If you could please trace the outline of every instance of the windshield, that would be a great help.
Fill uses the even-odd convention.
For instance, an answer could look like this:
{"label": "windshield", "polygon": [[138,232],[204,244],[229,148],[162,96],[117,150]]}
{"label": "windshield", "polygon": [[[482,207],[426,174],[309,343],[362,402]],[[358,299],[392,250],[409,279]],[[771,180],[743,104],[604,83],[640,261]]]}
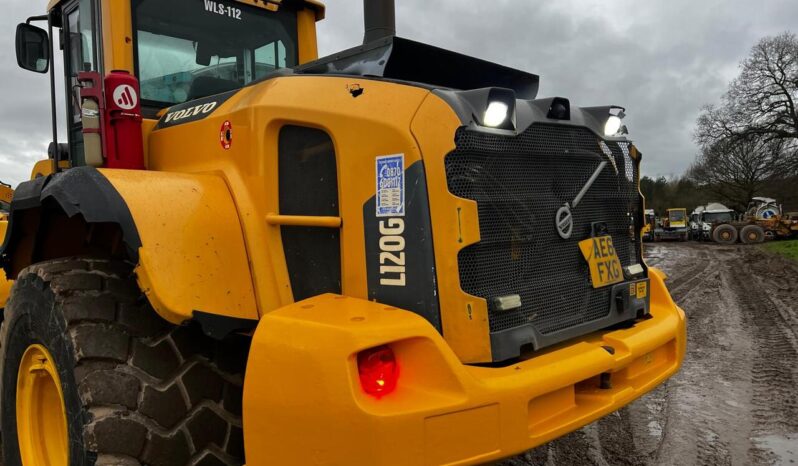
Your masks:
{"label": "windshield", "polygon": [[685,220],[686,214],[684,211],[673,211],[669,212],[670,221],[673,222],[680,222]]}
{"label": "windshield", "polygon": [[191,100],[237,89],[280,68],[297,66],[297,46],[296,13],[285,6],[273,11],[230,0],[133,0],[136,33],[137,67],[144,106],[165,107]]}
{"label": "windshield", "polygon": [[734,219],[732,213],[728,212],[721,213],[705,213],[703,217],[704,222],[709,223],[713,223],[730,222]]}

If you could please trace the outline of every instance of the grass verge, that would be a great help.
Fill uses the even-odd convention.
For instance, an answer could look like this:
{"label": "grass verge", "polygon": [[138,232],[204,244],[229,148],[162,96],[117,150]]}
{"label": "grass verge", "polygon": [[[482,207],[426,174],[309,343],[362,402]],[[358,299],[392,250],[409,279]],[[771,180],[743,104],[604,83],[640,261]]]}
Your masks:
{"label": "grass verge", "polygon": [[788,241],[775,241],[767,243],[763,247],[767,250],[776,253],[793,260],[798,261],[798,240],[790,240]]}

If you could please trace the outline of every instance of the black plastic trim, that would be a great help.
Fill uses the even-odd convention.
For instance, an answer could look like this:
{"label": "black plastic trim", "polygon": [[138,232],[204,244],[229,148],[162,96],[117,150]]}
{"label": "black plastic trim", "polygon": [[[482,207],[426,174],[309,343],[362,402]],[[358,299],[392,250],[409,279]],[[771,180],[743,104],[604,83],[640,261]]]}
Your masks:
{"label": "black plastic trim", "polygon": [[55,202],[69,218],[80,215],[89,223],[110,223],[119,225],[131,261],[138,262],[138,251],[141,246],[141,240],[130,210],[122,197],[106,177],[94,167],[78,167],[56,174],[21,183],[15,192],[9,216],[9,224],[0,254],[0,261],[7,272],[10,264],[9,251],[13,251],[16,244],[24,233],[15,228],[15,218],[20,212],[38,209],[49,202]]}
{"label": "black plastic trim", "polygon": [[215,112],[216,110],[240,90],[234,90],[218,94],[189,101],[169,107],[160,119],[154,129],[155,131],[205,119]]}
{"label": "black plastic trim", "polygon": [[222,340],[234,333],[245,332],[249,332],[255,329],[259,322],[259,320],[238,318],[209,313],[195,310],[193,313],[193,320],[199,324],[202,330],[207,336],[216,340]]}
{"label": "black plastic trim", "polygon": [[422,161],[418,161],[405,170],[406,200],[405,215],[401,217],[405,222],[405,230],[403,234],[405,245],[406,286],[383,286],[380,282],[380,235],[379,222],[398,217],[376,217],[376,196],[368,200],[363,207],[368,293],[369,300],[411,311],[423,317],[441,333],[442,328],[438,295],[437,276],[432,236],[431,218],[425,168]]}
{"label": "black plastic trim", "polygon": [[344,51],[295,68],[297,74],[354,75],[392,79],[414,83],[425,83],[434,87],[469,90],[491,87],[499,87],[513,90],[520,99],[535,99],[539,88],[539,77],[533,74],[418,42],[397,37],[388,37],[383,39]]}
{"label": "black plastic trim", "polygon": [[[532,324],[490,334],[493,361],[504,361],[520,357],[523,351],[530,348],[535,350],[562,342],[566,340],[578,337],[625,322],[632,322],[642,315],[648,315],[650,308],[650,279],[645,279],[626,282],[613,286],[609,312],[605,317],[544,335],[540,332]],[[648,291],[644,299],[630,296],[629,292],[630,286],[645,282]],[[619,299],[623,304],[619,310]]]}

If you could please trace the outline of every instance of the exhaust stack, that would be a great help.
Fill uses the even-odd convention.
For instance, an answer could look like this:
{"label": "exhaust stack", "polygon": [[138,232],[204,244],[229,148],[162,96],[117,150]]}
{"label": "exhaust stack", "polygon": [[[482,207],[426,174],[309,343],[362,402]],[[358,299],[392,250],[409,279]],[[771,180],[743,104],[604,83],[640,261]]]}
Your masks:
{"label": "exhaust stack", "polygon": [[378,40],[387,37],[395,36],[396,32],[395,17],[395,0],[364,0],[364,15],[365,29],[364,44]]}

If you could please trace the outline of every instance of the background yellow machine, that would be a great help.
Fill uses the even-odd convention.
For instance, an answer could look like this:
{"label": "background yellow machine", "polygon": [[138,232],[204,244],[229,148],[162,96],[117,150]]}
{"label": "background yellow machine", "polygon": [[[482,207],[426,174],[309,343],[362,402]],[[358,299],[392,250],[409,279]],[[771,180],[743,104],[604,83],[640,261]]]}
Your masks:
{"label": "background yellow machine", "polygon": [[[10,211],[10,207],[14,192],[11,186],[0,181],[0,236],[4,237],[8,226],[8,215]],[[6,279],[4,274],[0,274],[0,307],[4,307],[8,297],[12,283]]]}
{"label": "background yellow machine", "polygon": [[689,222],[686,208],[672,208],[666,210],[666,216],[662,219],[661,226],[654,230],[654,241],[669,240],[689,241],[690,237],[690,233]]}
{"label": "background yellow machine", "polygon": [[644,225],[642,229],[642,236],[644,241],[654,241],[654,233],[657,227],[657,217],[655,211],[652,209],[646,209],[644,212]]}
{"label": "background yellow machine", "polygon": [[[629,403],[677,372],[685,351],[685,317],[670,298],[660,273],[642,261],[643,200],[638,187],[641,155],[625,136],[622,107],[579,108],[564,98],[537,98],[538,76],[393,36],[393,1],[367,1],[365,45],[320,60],[317,55],[315,26],[326,10],[314,0],[52,0],[45,16],[31,18],[16,31],[19,65],[51,76],[55,122],[55,82],[52,36],[63,37],[68,140],[60,145],[55,125],[48,170],[16,189],[2,252],[3,266],[15,283],[4,312],[2,331],[2,428],[4,465],[129,464],[371,465],[480,464],[521,452],[578,428]],[[30,24],[47,21],[49,33]]]}

